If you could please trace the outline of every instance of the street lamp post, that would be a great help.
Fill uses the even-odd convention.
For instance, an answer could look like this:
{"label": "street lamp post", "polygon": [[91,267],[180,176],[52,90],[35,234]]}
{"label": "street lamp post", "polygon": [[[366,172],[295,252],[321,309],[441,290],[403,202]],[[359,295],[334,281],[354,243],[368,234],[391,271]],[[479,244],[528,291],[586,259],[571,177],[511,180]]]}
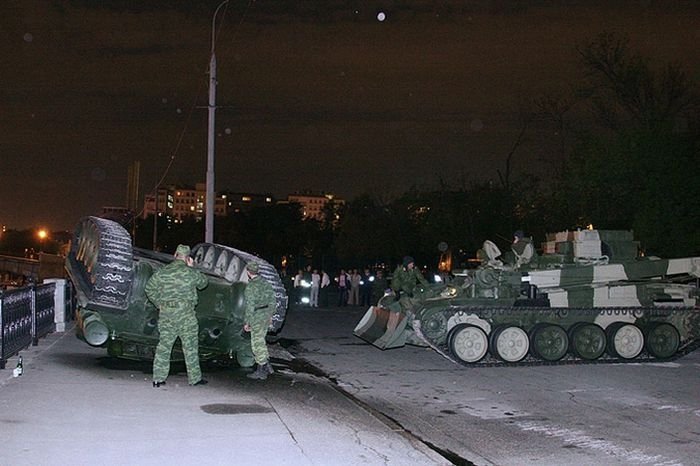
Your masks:
{"label": "street lamp post", "polygon": [[205,242],[209,243],[213,243],[214,222],[215,186],[215,174],[214,170],[215,150],[215,121],[216,99],[216,59],[215,54],[216,32],[216,17],[219,11],[230,0],[224,0],[216,9],[212,19],[212,29],[211,54],[209,68],[209,90],[208,113],[208,144],[207,161],[206,184],[205,215]]}

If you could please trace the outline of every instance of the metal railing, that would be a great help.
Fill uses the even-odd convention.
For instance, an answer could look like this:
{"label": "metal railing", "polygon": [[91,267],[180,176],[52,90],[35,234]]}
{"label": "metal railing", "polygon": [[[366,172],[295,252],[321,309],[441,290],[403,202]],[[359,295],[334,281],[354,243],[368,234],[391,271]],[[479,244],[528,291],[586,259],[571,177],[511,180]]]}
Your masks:
{"label": "metal railing", "polygon": [[4,369],[8,359],[30,345],[37,346],[38,340],[54,330],[55,306],[55,282],[38,285],[32,285],[12,290],[0,292],[0,369]]}

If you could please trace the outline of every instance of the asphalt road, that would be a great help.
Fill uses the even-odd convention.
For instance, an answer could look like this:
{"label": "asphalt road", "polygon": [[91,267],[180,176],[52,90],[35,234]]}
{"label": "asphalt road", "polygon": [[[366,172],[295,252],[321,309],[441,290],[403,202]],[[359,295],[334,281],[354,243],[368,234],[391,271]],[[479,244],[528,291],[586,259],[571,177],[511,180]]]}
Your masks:
{"label": "asphalt road", "polygon": [[458,464],[537,465],[683,465],[700,464],[700,352],[692,353],[674,362],[662,363],[480,368],[465,368],[454,364],[428,349],[408,346],[403,348],[382,351],[353,336],[352,330],[365,311],[359,308],[336,308],[316,310],[304,308],[290,311],[278,341],[298,358],[308,361],[320,369],[341,390],[380,413],[416,438]]}
{"label": "asphalt road", "polygon": [[12,377],[17,358],[10,359],[7,370],[0,370],[0,431],[2,438],[0,466],[69,465],[201,465],[340,466],[440,466],[450,464],[443,457],[345,395],[326,379],[313,375],[313,369],[294,359],[280,346],[271,347],[277,373],[264,382],[247,379],[245,369],[208,363],[202,366],[209,385],[190,387],[182,364],[174,364],[166,386],[153,388],[151,382],[151,363],[108,358],[105,348],[93,348],[77,339],[72,330],[64,333],[53,333],[23,351],[24,373],[21,377]]}

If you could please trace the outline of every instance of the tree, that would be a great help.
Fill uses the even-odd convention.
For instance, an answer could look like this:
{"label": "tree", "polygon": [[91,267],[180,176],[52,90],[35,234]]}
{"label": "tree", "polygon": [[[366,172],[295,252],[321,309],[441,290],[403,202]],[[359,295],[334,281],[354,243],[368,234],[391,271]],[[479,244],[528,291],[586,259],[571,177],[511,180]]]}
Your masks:
{"label": "tree", "polygon": [[622,229],[633,228],[649,252],[667,256],[697,254],[700,248],[694,213],[700,208],[700,186],[688,180],[688,168],[697,166],[699,134],[695,126],[678,123],[698,121],[698,98],[694,85],[678,65],[668,63],[659,73],[651,69],[645,60],[631,51],[626,40],[606,32],[579,51],[587,73],[587,87],[590,105],[599,127],[581,135],[563,174],[561,185],[572,192],[565,196],[571,223],[590,222],[599,228]]}
{"label": "tree", "polygon": [[660,72],[654,72],[645,59],[631,50],[628,39],[608,32],[599,35],[595,40],[578,50],[587,72],[589,93],[600,124],[612,130],[616,130],[626,127],[638,128],[650,131],[671,131],[679,121],[690,114],[697,113],[698,99],[694,89],[694,85],[678,63],[667,63]]}

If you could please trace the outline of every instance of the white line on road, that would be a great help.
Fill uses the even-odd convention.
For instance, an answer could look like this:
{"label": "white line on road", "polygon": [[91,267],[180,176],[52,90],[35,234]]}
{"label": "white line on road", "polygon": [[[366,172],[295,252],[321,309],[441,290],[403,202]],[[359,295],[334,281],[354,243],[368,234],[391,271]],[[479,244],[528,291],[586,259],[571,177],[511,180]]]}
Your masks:
{"label": "white line on road", "polygon": [[613,457],[622,459],[633,464],[651,464],[659,466],[682,466],[682,463],[675,460],[671,460],[660,455],[648,455],[644,451],[637,449],[630,450],[603,439],[593,438],[582,431],[563,428],[557,426],[529,421],[522,421],[514,423],[520,428],[525,431],[540,433],[550,437],[560,438],[565,442],[581,448],[586,448],[599,451]]}

